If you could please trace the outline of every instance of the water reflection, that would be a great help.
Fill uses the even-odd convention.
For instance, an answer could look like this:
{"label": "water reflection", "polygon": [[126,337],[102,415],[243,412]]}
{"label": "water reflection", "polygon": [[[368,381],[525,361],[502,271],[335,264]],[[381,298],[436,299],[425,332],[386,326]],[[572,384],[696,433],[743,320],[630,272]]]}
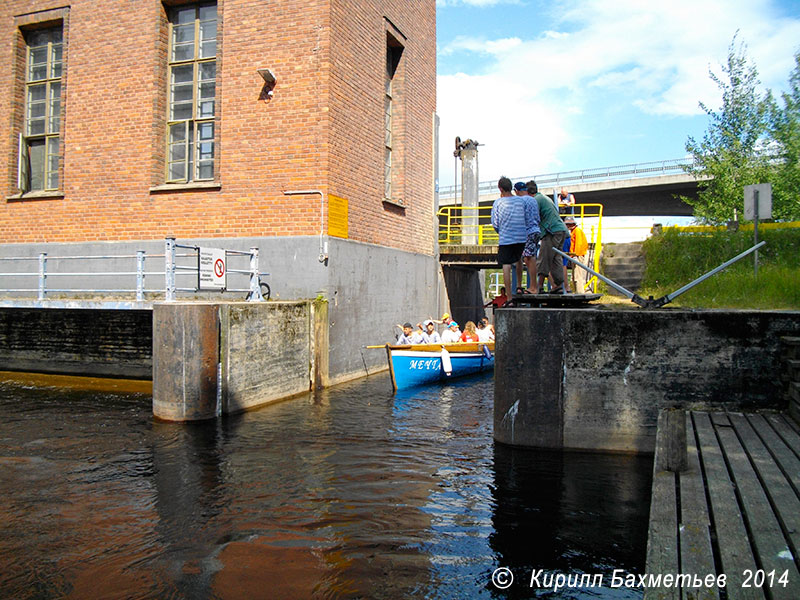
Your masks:
{"label": "water reflection", "polygon": [[201,424],[181,425],[153,422],[147,393],[67,389],[0,380],[0,408],[5,416],[0,428],[0,598],[391,598],[418,596],[429,598],[529,597],[539,593],[521,585],[499,593],[489,580],[495,567],[508,566],[521,574],[536,567],[567,572],[622,568],[636,572],[643,567],[650,465],[643,459],[529,452],[495,446],[491,436],[493,384],[491,375],[391,396],[387,376],[381,375],[244,414]]}

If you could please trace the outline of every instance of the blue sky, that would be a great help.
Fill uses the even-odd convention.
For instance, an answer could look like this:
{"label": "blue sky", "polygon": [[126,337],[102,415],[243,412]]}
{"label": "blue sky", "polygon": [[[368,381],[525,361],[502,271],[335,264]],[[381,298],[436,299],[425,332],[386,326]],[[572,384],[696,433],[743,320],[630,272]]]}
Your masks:
{"label": "blue sky", "polygon": [[437,0],[437,112],[440,118],[439,185],[452,185],[454,174],[454,137],[479,141],[479,177],[482,182],[504,175],[514,178],[546,173],[685,157],[685,142],[690,135],[701,139],[708,121],[697,102],[716,108],[721,96],[708,75],[710,69],[719,74],[735,32],[758,70],[763,87],[778,92],[785,88],[800,44],[800,0],[671,0],[667,2],[624,0]]}

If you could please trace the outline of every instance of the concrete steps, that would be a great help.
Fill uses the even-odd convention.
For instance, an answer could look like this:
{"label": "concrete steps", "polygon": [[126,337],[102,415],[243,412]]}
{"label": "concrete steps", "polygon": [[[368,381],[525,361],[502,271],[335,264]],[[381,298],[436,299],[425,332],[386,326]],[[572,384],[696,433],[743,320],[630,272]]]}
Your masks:
{"label": "concrete steps", "polygon": [[[608,244],[603,247],[601,260],[603,265],[602,274],[622,286],[631,291],[637,291],[644,275],[645,261],[642,251],[642,243],[637,242],[624,244]],[[608,292],[615,295],[621,295],[609,286]]]}
{"label": "concrete steps", "polygon": [[782,375],[786,387],[789,405],[789,414],[800,424],[800,337],[790,336],[784,336],[780,338],[782,353],[782,360],[783,364]]}

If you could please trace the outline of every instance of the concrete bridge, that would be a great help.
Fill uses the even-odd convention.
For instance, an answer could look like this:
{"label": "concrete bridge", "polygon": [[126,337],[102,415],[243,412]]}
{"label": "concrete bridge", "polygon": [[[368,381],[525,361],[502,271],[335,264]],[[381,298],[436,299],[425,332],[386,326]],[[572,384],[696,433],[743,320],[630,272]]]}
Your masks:
{"label": "concrete bridge", "polygon": [[[698,180],[683,170],[692,163],[687,159],[671,159],[661,161],[512,178],[513,182],[535,180],[541,192],[551,197],[563,187],[574,194],[578,203],[603,205],[603,217],[626,216],[691,216],[693,212],[691,206],[680,200],[675,196],[696,197],[698,189]],[[498,196],[497,181],[482,181],[478,186],[479,206],[489,206]],[[449,186],[440,190],[439,206],[444,208],[461,202],[461,186]]]}

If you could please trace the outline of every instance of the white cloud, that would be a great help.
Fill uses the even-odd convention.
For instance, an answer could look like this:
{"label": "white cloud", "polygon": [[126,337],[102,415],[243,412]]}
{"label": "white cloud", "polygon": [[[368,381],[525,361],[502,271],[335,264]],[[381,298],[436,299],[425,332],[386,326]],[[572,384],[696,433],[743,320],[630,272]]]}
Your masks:
{"label": "white cloud", "polygon": [[[559,168],[558,149],[574,127],[572,116],[591,114],[600,98],[616,98],[622,109],[653,117],[689,117],[703,114],[697,102],[713,107],[718,103],[719,91],[708,75],[709,67],[719,74],[735,31],[757,68],[764,87],[783,88],[793,65],[793,53],[800,48],[800,20],[777,17],[773,0],[674,0],[665,3],[636,0],[565,0],[550,7],[553,20],[542,24],[542,31],[529,38],[482,39],[479,35],[458,37],[439,51],[442,56],[474,54],[477,72],[469,74],[439,74],[438,112],[441,116],[442,161],[440,169],[453,169],[448,137],[461,135],[492,146],[492,151],[481,154],[480,172],[492,178],[501,173],[525,175]],[[522,142],[520,126],[536,134],[548,144],[530,143],[527,149]],[[536,22],[537,15],[523,12],[530,9],[512,9],[515,20]],[[491,161],[500,163],[495,171]]]}
{"label": "white cloud", "polygon": [[557,157],[561,142],[565,137],[560,116],[549,107],[537,100],[523,82],[510,81],[499,75],[458,75],[441,76],[438,81],[438,103],[449,108],[441,114],[440,133],[440,180],[452,183],[455,166],[453,155],[456,136],[479,142],[479,176],[482,181],[503,175],[518,177],[556,170],[561,167]]}

